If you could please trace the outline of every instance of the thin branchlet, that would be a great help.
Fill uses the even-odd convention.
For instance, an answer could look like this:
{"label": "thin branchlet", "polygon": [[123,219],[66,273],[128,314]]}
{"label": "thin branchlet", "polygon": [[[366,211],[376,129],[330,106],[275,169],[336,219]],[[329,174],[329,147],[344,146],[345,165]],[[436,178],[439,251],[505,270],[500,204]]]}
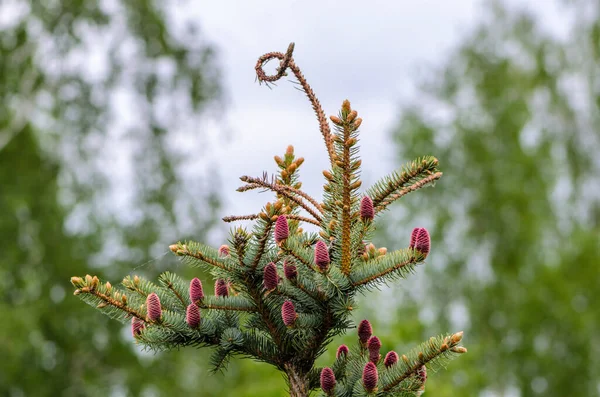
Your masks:
{"label": "thin branchlet", "polygon": [[[260,82],[274,82],[286,75],[286,69],[291,69],[308,98],[315,112],[319,124],[319,128],[323,137],[327,150],[330,161],[333,162],[333,149],[331,131],[324,112],[318,99],[303,75],[300,69],[295,63],[293,57],[294,43],[290,43],[285,54],[280,52],[270,52],[259,57],[255,67],[257,77]],[[281,61],[276,74],[271,76],[267,75],[263,69],[264,64],[273,59],[278,59]]]}

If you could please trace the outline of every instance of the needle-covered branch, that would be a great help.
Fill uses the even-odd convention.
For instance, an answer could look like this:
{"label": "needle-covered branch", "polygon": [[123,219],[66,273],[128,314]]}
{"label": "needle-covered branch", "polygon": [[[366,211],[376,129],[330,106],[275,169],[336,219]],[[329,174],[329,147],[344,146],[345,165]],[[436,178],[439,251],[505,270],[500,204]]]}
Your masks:
{"label": "needle-covered branch", "polygon": [[406,194],[419,188],[431,183],[440,178],[442,174],[438,171],[438,159],[429,155],[405,165],[400,171],[395,171],[376,183],[368,189],[367,194],[372,200],[376,212],[380,212],[386,208],[389,204]]}
{"label": "needle-covered branch", "polygon": [[[223,217],[224,222],[251,221],[252,227],[234,226],[226,243],[217,248],[191,241],[172,244],[169,249],[185,263],[209,273],[214,280],[214,294],[207,293],[199,277],[187,281],[169,271],[159,275],[156,284],[136,274],[125,277],[119,289],[92,276],[72,277],[76,295],[105,314],[122,322],[131,321],[131,335],[138,344],[155,351],[191,346],[212,348],[211,364],[214,371],[223,370],[232,357],[250,358],[273,366],[285,375],[292,397],[306,397],[319,387],[326,396],[415,396],[423,391],[428,370],[435,370],[453,357],[467,351],[459,344],[462,333],[432,339],[408,354],[400,356],[396,352],[380,353],[381,341],[373,335],[370,323],[364,319],[358,326],[359,341],[356,347],[339,346],[333,366],[320,368],[314,365],[335,336],[355,327],[352,316],[358,294],[411,275],[430,253],[431,243],[428,231],[420,226],[412,230],[408,247],[389,252],[370,241],[375,231],[375,216],[404,195],[433,183],[441,177],[437,160],[431,156],[419,159],[378,182],[366,192],[361,191],[361,161],[359,157],[358,131],[363,121],[347,100],[343,101],[340,111],[330,118],[335,128],[331,131],[320,104],[292,57],[293,44],[285,54],[274,52],[263,55],[257,62],[256,71],[260,82],[275,82],[291,69],[314,108],[325,143],[331,167],[323,172],[324,181],[322,204],[303,190],[298,171],[305,159],[296,157],[292,146],[288,146],[282,156],[274,156],[277,174],[264,173],[260,178],[245,176],[241,178],[246,184],[239,191],[258,189],[273,192],[275,196],[255,214]],[[267,76],[261,67],[272,58],[281,61],[275,75]],[[305,225],[318,231],[303,231]]]}

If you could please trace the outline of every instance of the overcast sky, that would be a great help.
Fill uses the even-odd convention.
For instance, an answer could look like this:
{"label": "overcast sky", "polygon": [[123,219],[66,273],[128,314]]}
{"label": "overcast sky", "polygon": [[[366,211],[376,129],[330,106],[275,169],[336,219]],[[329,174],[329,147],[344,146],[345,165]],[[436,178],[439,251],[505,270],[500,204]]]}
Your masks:
{"label": "overcast sky", "polygon": [[[306,98],[288,80],[282,80],[271,90],[255,82],[254,64],[259,56],[270,51],[285,51],[290,42],[296,42],[295,59],[320,100],[327,115],[336,114],[343,99],[348,98],[363,119],[361,141],[364,186],[368,186],[384,173],[398,167],[392,156],[389,133],[398,115],[400,101],[414,100],[414,86],[418,76],[432,66],[440,63],[462,36],[468,33],[483,16],[482,1],[472,0],[372,1],[368,3],[356,1],[311,0],[267,1],[248,2],[208,2],[197,7],[177,9],[175,16],[178,20],[199,20],[205,37],[218,47],[228,105],[225,120],[209,127],[213,135],[231,131],[231,141],[218,140],[212,144],[217,146],[214,159],[220,172],[225,202],[222,215],[254,213],[271,197],[252,192],[243,194],[234,191],[240,184],[238,177],[244,174],[259,176],[263,170],[275,171],[273,155],[282,153],[288,144],[294,144],[297,154],[307,159],[302,171],[305,189],[320,197],[321,172],[327,165],[324,147],[312,109]],[[511,3],[529,7],[543,14],[548,26],[560,26],[560,14],[545,0],[525,1],[512,0]],[[268,66],[274,71],[274,61]]]}

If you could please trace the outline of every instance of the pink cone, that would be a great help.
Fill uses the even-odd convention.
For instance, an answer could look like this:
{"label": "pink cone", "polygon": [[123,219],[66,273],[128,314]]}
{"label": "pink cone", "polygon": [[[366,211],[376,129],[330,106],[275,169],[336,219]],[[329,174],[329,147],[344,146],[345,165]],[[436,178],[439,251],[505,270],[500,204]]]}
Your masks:
{"label": "pink cone", "polygon": [[334,373],[332,369],[327,367],[322,370],[320,377],[320,384],[322,389],[326,394],[330,395],[333,391],[336,385],[336,381]]}
{"label": "pink cone", "polygon": [[191,280],[190,284],[189,293],[190,299],[192,303],[195,303],[202,300],[204,298],[203,287],[201,281],[197,278],[195,278]]}
{"label": "pink cone", "polygon": [[149,321],[157,321],[161,318],[162,310],[159,298],[156,293],[151,293],[147,298],[146,302],[147,308],[147,316]]}
{"label": "pink cone", "polygon": [[415,249],[420,252],[424,255],[427,256],[430,251],[430,246],[431,244],[429,232],[424,228],[420,228],[420,229],[416,237],[415,244]]}
{"label": "pink cone", "polygon": [[187,308],[186,313],[186,321],[189,327],[192,328],[196,328],[199,326],[201,317],[200,315],[200,311],[199,307],[195,304],[191,303]]}
{"label": "pink cone", "polygon": [[380,340],[377,336],[373,336],[368,339],[368,340],[367,344],[369,352],[369,360],[374,363],[375,363],[376,365],[380,358],[381,341]]}
{"label": "pink cone", "polygon": [[274,236],[275,240],[278,244],[289,237],[289,228],[286,216],[284,215],[280,215],[277,219],[275,225]]}
{"label": "pink cone", "polygon": [[284,261],[284,273],[285,277],[289,280],[292,280],[296,278],[298,273],[297,274],[297,270],[296,266],[286,261]]}
{"label": "pink cone", "polygon": [[372,392],[376,389],[378,381],[378,373],[376,365],[372,362],[368,362],[365,366],[363,370],[362,380],[364,387],[368,392]]}
{"label": "pink cone", "polygon": [[397,353],[393,351],[391,351],[387,353],[384,360],[384,366],[388,368],[397,363],[399,359],[399,357]]}
{"label": "pink cone", "polygon": [[427,379],[427,370],[425,366],[423,366],[425,365],[421,366],[417,372],[417,377],[422,384],[424,385]]}
{"label": "pink cone", "polygon": [[367,320],[362,320],[359,325],[358,328],[358,333],[359,339],[362,345],[365,346],[368,340],[372,335],[372,327],[369,321]]}
{"label": "pink cone", "polygon": [[221,245],[218,251],[218,254],[220,258],[224,258],[229,256],[230,254],[230,249],[228,245]]}
{"label": "pink cone", "polygon": [[328,267],[330,263],[330,259],[327,245],[322,241],[318,241],[315,246],[315,263],[323,272],[327,271]]}
{"label": "pink cone", "polygon": [[415,248],[416,238],[420,228],[414,228],[411,233],[410,242],[409,247],[414,249]]}
{"label": "pink cone", "polygon": [[270,291],[275,289],[278,284],[278,277],[276,265],[272,262],[271,262],[265,266],[263,274],[263,284],[266,290]]}
{"label": "pink cone", "polygon": [[144,321],[136,317],[132,317],[131,325],[131,329],[133,337],[134,337],[138,336],[145,327],[145,325]]}
{"label": "pink cone", "polygon": [[343,356],[347,356],[349,354],[349,350],[347,346],[343,344],[339,346],[336,353],[336,358],[338,358],[339,359],[343,354]]}
{"label": "pink cone", "polygon": [[374,218],[374,210],[373,203],[370,197],[366,196],[364,196],[361,201],[360,206],[360,215],[363,220],[373,220]]}
{"label": "pink cone", "polygon": [[284,302],[282,306],[282,319],[284,323],[286,326],[290,326],[294,324],[298,316],[295,310],[294,304],[290,301],[289,300]]}
{"label": "pink cone", "polygon": [[226,297],[229,295],[228,288],[226,281],[223,279],[217,279],[216,283],[215,284],[215,295],[221,297]]}

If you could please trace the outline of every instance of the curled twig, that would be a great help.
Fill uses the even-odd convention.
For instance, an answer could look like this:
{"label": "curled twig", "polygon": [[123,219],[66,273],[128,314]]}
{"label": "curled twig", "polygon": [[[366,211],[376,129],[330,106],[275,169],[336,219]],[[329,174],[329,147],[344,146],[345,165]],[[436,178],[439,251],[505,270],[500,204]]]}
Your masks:
{"label": "curled twig", "polygon": [[[286,69],[291,69],[309,100],[317,117],[319,124],[320,130],[323,136],[330,160],[333,164],[333,157],[334,151],[332,141],[331,131],[324,112],[319,101],[311,87],[307,82],[300,69],[295,63],[292,55],[294,48],[294,43],[290,43],[285,54],[280,52],[270,52],[259,57],[255,67],[256,72],[259,82],[272,83],[278,80],[282,77],[286,75]],[[280,60],[280,64],[277,69],[277,73],[273,75],[267,75],[263,69],[264,64],[275,58]]]}

